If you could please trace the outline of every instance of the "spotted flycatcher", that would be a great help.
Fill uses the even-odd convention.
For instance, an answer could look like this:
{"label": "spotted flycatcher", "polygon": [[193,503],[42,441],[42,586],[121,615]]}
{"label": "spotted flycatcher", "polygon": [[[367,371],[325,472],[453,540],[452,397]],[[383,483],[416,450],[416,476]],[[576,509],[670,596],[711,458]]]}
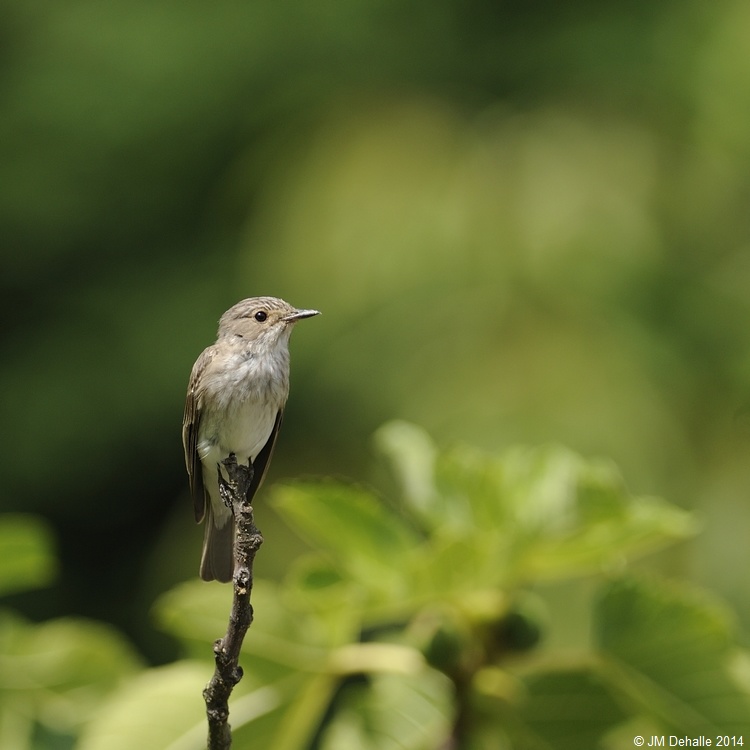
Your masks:
{"label": "spotted flycatcher", "polygon": [[319,314],[317,310],[297,309],[280,299],[272,297],[256,297],[243,300],[224,313],[220,320],[216,343],[204,350],[193,366],[188,387],[183,424],[183,444],[196,520],[206,522],[200,574],[204,580],[231,581],[234,570],[234,512],[224,503],[219,490],[219,477],[221,462],[233,453],[239,463],[252,464],[253,476],[248,496],[249,502],[260,487],[268,467],[289,392],[289,340],[293,326],[298,320]]}

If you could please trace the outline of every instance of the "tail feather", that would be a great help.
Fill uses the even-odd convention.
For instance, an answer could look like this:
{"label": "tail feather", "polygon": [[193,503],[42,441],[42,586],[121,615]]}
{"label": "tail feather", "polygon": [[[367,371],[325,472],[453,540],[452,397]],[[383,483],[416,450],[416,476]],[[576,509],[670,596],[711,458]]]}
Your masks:
{"label": "tail feather", "polygon": [[214,515],[209,501],[206,505],[206,511],[204,542],[200,568],[200,577],[206,581],[216,580],[224,583],[232,581],[234,570],[234,519],[231,515],[222,527],[218,527],[214,521]]}

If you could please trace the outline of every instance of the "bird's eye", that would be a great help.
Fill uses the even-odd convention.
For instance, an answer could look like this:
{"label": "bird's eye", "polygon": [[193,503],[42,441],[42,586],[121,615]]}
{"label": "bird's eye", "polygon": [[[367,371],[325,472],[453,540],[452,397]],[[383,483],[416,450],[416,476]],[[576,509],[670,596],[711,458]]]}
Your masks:
{"label": "bird's eye", "polygon": [[267,317],[268,317],[266,312],[261,310],[261,311],[256,312],[254,316],[255,320],[259,322],[262,322],[266,321]]}

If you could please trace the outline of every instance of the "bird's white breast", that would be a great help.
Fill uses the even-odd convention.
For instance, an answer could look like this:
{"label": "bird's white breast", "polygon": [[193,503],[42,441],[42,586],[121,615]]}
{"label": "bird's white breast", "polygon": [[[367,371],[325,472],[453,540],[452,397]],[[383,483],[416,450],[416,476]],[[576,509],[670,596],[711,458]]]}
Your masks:
{"label": "bird's white breast", "polygon": [[202,402],[202,417],[199,431],[198,452],[204,465],[211,466],[227,457],[229,453],[235,453],[239,462],[254,460],[271,435],[278,412],[284,405],[288,392],[288,357],[283,350],[278,357],[268,353],[263,356],[250,356],[240,351],[229,356],[215,368],[206,379]]}

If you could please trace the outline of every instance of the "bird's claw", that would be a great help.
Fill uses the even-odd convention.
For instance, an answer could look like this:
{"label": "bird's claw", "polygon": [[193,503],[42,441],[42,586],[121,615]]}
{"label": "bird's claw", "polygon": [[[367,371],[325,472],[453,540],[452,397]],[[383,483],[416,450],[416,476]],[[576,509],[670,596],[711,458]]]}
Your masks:
{"label": "bird's claw", "polygon": [[[254,472],[254,467],[249,459],[247,465],[237,463],[237,459],[235,453],[230,453],[228,457],[222,461],[217,465],[220,495],[225,505],[234,513],[234,505],[233,500],[239,495],[245,495],[252,481]],[[224,473],[222,470],[222,465],[225,469],[229,479],[224,479]],[[241,493],[240,491],[240,485],[244,485]]]}

